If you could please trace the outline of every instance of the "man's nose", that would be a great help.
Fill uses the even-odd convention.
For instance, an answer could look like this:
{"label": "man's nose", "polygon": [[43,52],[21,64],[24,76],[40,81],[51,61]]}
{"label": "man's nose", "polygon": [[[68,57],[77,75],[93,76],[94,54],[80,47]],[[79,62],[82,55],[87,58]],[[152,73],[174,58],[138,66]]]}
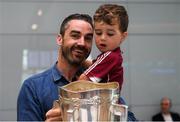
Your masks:
{"label": "man's nose", "polygon": [[78,45],[84,46],[85,45],[85,41],[84,37],[81,37],[78,41]]}

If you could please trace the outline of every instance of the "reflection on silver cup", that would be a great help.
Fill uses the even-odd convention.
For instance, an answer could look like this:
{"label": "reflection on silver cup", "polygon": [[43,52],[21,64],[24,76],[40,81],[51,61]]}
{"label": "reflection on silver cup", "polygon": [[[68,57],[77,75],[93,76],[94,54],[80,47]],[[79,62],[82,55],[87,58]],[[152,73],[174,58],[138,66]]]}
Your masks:
{"label": "reflection on silver cup", "polygon": [[119,89],[118,83],[114,82],[106,83],[96,83],[85,81],[77,81],[69,84],[60,88],[59,89],[60,99],[59,97],[60,103],[60,107],[62,111],[62,116],[63,121],[113,121],[117,120],[126,121],[127,117],[127,106],[117,104],[119,96]]}
{"label": "reflection on silver cup", "polygon": [[110,121],[114,121],[112,122],[117,121],[127,121],[127,117],[128,107],[129,106],[123,105],[112,103],[112,105],[110,107],[110,113],[109,111],[110,115],[110,119],[111,117]]}

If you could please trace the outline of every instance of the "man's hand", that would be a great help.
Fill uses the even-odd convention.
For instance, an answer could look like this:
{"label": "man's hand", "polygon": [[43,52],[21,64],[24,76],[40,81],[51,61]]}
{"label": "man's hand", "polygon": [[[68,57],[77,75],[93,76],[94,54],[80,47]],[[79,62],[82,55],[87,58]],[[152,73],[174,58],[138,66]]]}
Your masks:
{"label": "man's hand", "polygon": [[58,101],[54,101],[53,106],[53,108],[49,110],[46,114],[46,122],[53,121],[62,121],[61,111]]}

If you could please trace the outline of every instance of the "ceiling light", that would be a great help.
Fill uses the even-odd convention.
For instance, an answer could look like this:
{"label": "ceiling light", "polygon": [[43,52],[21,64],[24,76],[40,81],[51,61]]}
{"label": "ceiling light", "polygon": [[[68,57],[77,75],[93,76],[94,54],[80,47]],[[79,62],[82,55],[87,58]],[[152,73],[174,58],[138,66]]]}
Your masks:
{"label": "ceiling light", "polygon": [[33,30],[37,30],[38,26],[37,24],[32,24],[31,29]]}
{"label": "ceiling light", "polygon": [[40,8],[37,13],[38,16],[42,16],[43,12]]}

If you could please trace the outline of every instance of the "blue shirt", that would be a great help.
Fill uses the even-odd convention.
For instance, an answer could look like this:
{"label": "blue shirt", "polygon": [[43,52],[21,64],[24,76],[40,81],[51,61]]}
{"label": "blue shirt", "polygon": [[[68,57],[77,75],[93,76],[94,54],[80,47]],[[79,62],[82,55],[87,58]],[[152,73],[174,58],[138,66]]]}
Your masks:
{"label": "blue shirt", "polygon": [[58,99],[58,86],[63,86],[69,83],[61,74],[61,73],[56,67],[56,63],[53,67],[48,70],[44,72],[33,76],[24,81],[18,97],[17,106],[17,120],[24,121],[30,121],[35,120],[42,121],[46,119],[45,116],[46,112],[51,109],[53,105],[53,101]]}
{"label": "blue shirt", "polygon": [[[53,105],[53,101],[58,99],[58,87],[64,86],[65,85],[69,83],[62,75],[60,71],[56,68],[56,63],[55,65],[46,71],[39,74],[33,76],[24,81],[19,94],[17,102],[17,120],[20,121],[43,121],[46,119],[45,116],[46,112],[51,109]],[[128,116],[128,120],[133,121],[134,119],[134,115],[129,116],[129,113]]]}

